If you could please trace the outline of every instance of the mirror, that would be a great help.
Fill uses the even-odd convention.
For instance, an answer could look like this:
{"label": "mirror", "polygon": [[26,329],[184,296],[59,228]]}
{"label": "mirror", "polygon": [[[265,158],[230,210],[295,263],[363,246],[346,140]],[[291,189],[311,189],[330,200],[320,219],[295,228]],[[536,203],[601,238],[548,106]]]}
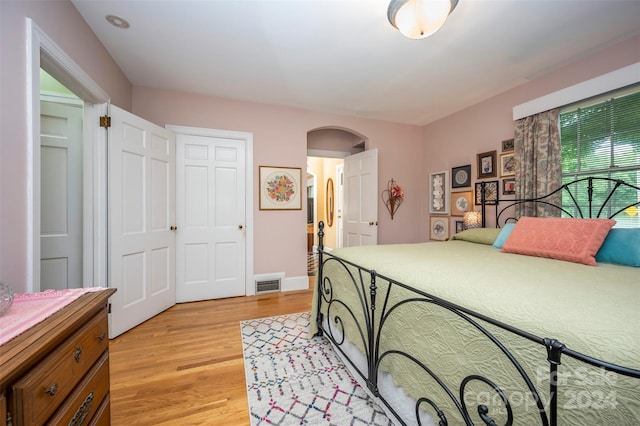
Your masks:
{"label": "mirror", "polygon": [[333,181],[330,177],[327,182],[326,189],[326,218],[327,224],[330,228],[332,226],[334,217],[334,190]]}

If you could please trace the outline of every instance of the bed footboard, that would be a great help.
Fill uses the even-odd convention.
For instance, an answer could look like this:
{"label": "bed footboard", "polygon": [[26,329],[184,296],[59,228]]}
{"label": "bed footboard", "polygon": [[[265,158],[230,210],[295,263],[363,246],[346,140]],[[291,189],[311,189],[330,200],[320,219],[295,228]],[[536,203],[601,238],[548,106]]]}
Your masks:
{"label": "bed footboard", "polygon": [[[556,339],[539,337],[424,292],[323,251],[324,223],[319,222],[319,258],[316,300],[318,334],[329,339],[372,393],[401,424],[425,424],[420,413],[428,413],[435,424],[481,424],[492,425],[531,424],[552,425],[562,424],[559,408],[571,403],[583,411],[600,407],[615,408],[621,387],[640,386],[640,371],[604,362],[574,351]],[[381,380],[389,373],[412,401],[411,415],[395,401],[397,390],[381,390]],[[574,382],[586,378],[592,381],[605,382],[603,387],[586,395]],[[569,377],[561,371],[563,363],[584,373],[582,377]],[[442,375],[445,358],[451,358],[456,365],[453,374]],[[397,333],[398,322],[401,328],[410,326],[418,332],[405,339]],[[418,338],[429,342],[432,351],[426,351],[415,343]],[[411,323],[408,309],[418,313],[419,323]],[[339,274],[341,281],[339,288],[334,281]],[[396,380],[396,373],[403,377]]]}

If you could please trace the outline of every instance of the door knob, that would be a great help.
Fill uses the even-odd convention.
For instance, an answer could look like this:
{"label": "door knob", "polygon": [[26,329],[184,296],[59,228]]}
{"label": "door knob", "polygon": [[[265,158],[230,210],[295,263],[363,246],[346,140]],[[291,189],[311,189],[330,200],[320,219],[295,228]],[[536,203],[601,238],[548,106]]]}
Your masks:
{"label": "door knob", "polygon": [[172,226],[174,225],[170,226],[170,230],[172,231],[176,231],[177,230],[177,226]]}
{"label": "door knob", "polygon": [[238,229],[242,230],[243,229],[243,225],[239,225],[238,228]]}

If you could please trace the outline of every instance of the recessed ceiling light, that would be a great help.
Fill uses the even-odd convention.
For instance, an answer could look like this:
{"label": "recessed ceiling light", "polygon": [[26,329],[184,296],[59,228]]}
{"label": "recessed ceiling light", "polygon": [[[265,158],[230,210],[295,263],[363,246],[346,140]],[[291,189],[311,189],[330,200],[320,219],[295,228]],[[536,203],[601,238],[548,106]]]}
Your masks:
{"label": "recessed ceiling light", "polygon": [[114,15],[106,15],[106,20],[114,26],[118,28],[125,29],[129,28],[130,26],[129,22],[122,18]]}

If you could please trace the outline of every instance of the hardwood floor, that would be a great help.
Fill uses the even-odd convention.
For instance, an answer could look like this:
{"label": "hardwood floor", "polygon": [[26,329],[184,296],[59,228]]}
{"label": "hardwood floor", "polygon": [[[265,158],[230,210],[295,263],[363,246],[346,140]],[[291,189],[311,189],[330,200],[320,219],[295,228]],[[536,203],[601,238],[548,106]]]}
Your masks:
{"label": "hardwood floor", "polygon": [[243,320],[307,311],[311,310],[312,290],[289,292],[178,304],[111,341],[110,346],[111,415],[112,425],[249,425],[249,420],[245,384],[245,378],[239,322]]}

